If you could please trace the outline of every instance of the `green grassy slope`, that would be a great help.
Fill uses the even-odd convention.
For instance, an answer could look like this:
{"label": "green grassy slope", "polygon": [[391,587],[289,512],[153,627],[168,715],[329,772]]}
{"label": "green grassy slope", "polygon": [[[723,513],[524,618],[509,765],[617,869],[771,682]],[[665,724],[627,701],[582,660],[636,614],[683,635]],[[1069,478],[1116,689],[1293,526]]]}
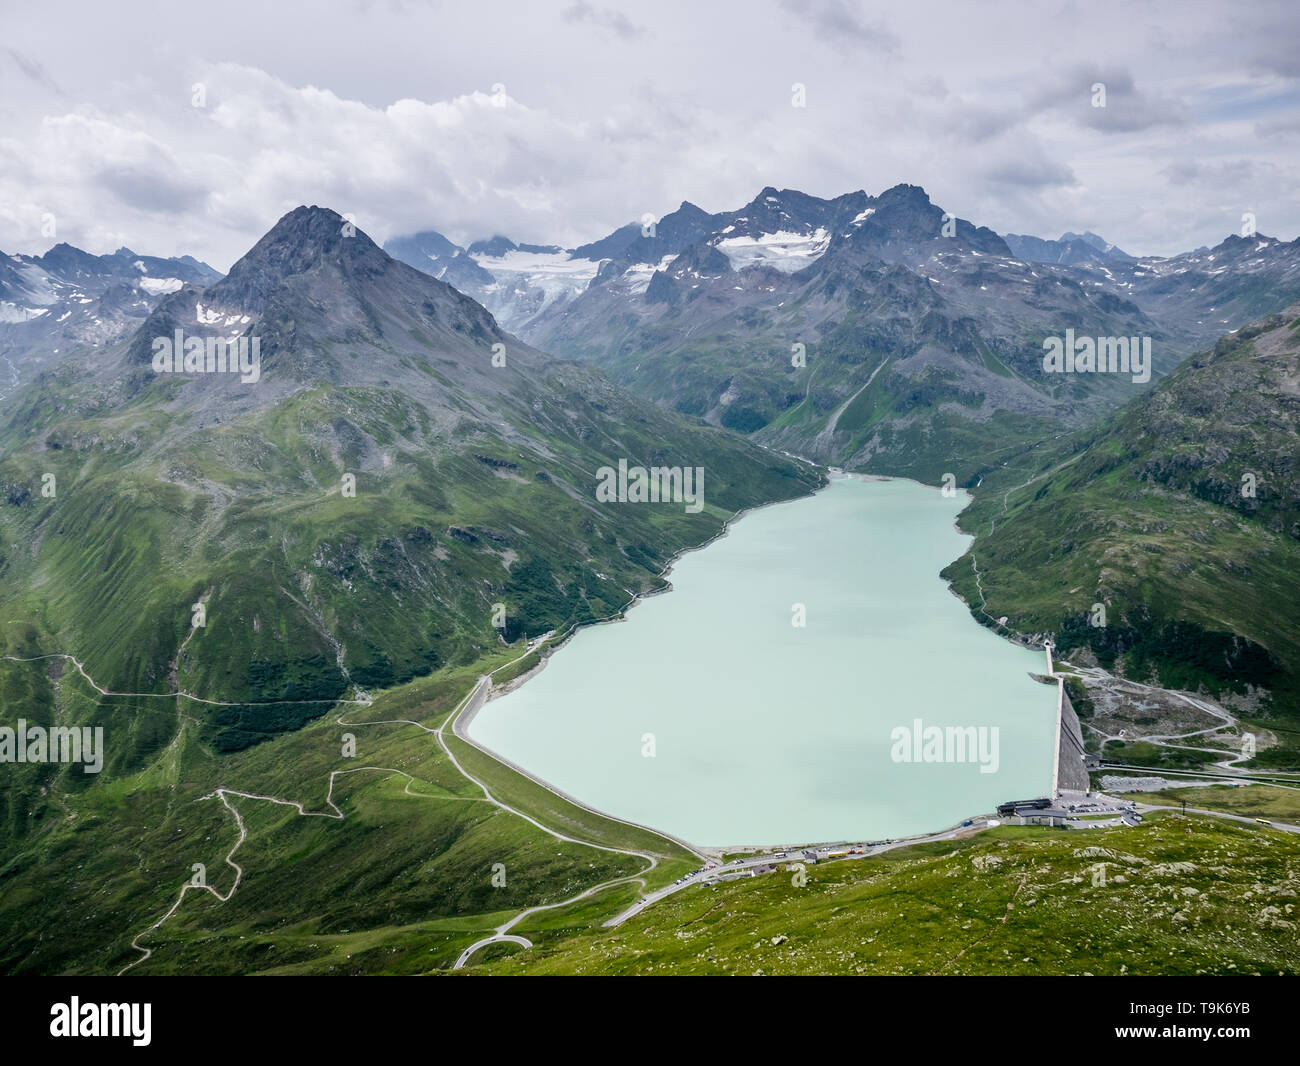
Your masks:
{"label": "green grassy slope", "polygon": [[[102,773],[49,764],[7,765],[0,786],[0,969],[25,972],[113,972],[135,957],[129,939],[168,910],[194,862],[223,894],[234,881],[224,857],[238,837],[234,814],[210,793],[219,786],[295,800],[323,812],[330,771],[368,764],[411,773],[365,772],[338,777],[335,796],[347,819],[303,817],[288,805],[232,798],[250,831],[236,858],[248,875],[228,904],[194,891],[159,936],[183,938],[190,923],[267,930],[306,920],[315,933],[466,921],[467,936],[481,934],[486,914],[559,899],[614,877],[640,873],[647,860],[557,840],[482,799],[427,732],[413,726],[356,727],[358,758],[341,756],[345,720],[404,717],[431,724],[463,698],[478,674],[524,655],[524,638],[618,614],[635,594],[662,586],[661,571],[676,553],[714,537],[736,510],[813,491],[822,475],[720,430],[631,398],[595,371],[529,349],[507,335],[473,301],[387,257],[360,233],[345,238],[333,212],[303,208],[291,213],[216,286],[171,294],[131,342],[67,361],[9,399],[0,432],[0,722],[102,727],[106,751]],[[257,385],[199,375],[162,378],[148,368],[150,337],[175,327],[201,333],[211,313],[260,337],[264,372]],[[676,845],[574,808],[489,765],[494,788],[528,802],[569,836],[607,846],[662,849],[666,866],[687,861]],[[627,464],[703,468],[702,505],[598,502],[598,468]],[[214,952],[209,963],[160,951],[149,968],[240,970],[248,959]],[[498,859],[509,868],[507,888],[490,886],[490,864]],[[373,707],[337,703],[379,693]],[[44,938],[51,919],[70,933]]]}
{"label": "green grassy slope", "polygon": [[[1300,971],[1295,902],[1300,885],[1300,839],[1280,831],[1233,825],[1203,817],[1175,818],[1162,814],[1134,829],[1066,832],[1002,827],[966,840],[928,844],[866,860],[844,860],[808,867],[806,885],[796,888],[788,871],[679,893],[615,930],[584,931],[560,942],[540,942],[533,950],[471,967],[469,971],[502,974],[1006,974],[1010,975],[1117,974],[1294,974]],[[1104,863],[1105,884],[1098,883],[1098,866]]]}
{"label": "green grassy slope", "polygon": [[[1238,699],[1240,708],[1294,719],[1300,712],[1300,607],[1288,592],[1300,571],[1300,482],[1296,475],[1300,324],[1293,310],[1226,337],[1209,353],[1191,359],[1154,390],[1086,434],[1055,442],[1039,456],[1043,474],[1022,488],[984,493],[962,517],[963,527],[978,536],[970,551],[943,572],[982,620],[1004,616],[1015,631],[1052,634],[1063,658],[1084,655],[1134,677]],[[1105,625],[1093,625],[1093,604],[1105,606]],[[1254,480],[1255,495],[1242,494],[1247,474]]]}
{"label": "green grassy slope", "polygon": [[[668,882],[699,862],[666,839],[586,812],[549,794],[528,803],[537,786],[481,756],[466,767],[507,803],[524,801],[535,818],[580,841],[657,856],[657,869],[641,857],[558,840],[484,798],[483,791],[455,769],[432,733],[469,689],[477,673],[509,661],[504,651],[469,668],[449,670],[378,695],[374,705],[328,716],[239,753],[216,754],[203,742],[193,703],[161,701],[175,736],[133,767],[94,776],[64,767],[29,811],[33,827],[17,842],[7,835],[0,876],[0,970],[7,973],[114,973],[142,956],[129,942],[168,912],[196,862],[205,865],[208,884],[224,895],[235,885],[235,871],[225,860],[239,839],[237,821],[212,792],[219,787],[301,803],[308,816],[282,803],[230,795],[249,833],[232,858],[245,872],[229,902],[191,890],[169,922],[142,938],[155,954],[132,973],[239,973],[302,965],[323,972],[416,972],[449,965],[464,947],[525,907],[556,903],[609,879],[643,874],[651,886]],[[124,721],[143,713],[144,702],[98,697],[75,671],[50,684],[41,665],[21,668],[31,682],[52,690],[71,721],[92,714]],[[356,739],[356,757],[341,754],[348,732]],[[505,885],[491,881],[496,862],[505,867]],[[345,817],[317,817],[331,813],[328,795]],[[399,718],[419,724],[364,724]]]}

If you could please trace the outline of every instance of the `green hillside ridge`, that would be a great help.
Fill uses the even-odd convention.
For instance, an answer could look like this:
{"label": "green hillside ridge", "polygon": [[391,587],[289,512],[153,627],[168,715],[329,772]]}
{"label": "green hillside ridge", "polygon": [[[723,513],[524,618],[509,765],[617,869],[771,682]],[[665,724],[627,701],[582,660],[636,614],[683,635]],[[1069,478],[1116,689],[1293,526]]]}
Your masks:
{"label": "green hillside ridge", "polygon": [[[658,857],[653,871],[646,858],[558,840],[494,804],[452,764],[429,729],[437,728],[470,688],[476,675],[509,662],[513,651],[489,659],[378,694],[374,706],[337,712],[241,752],[221,754],[204,743],[194,703],[98,697],[75,671],[51,681],[47,664],[0,663],[6,692],[25,683],[43,692],[65,722],[107,722],[106,731],[143,716],[155,701],[161,743],[149,757],[87,776],[77,767],[10,767],[43,777],[20,813],[9,809],[0,868],[0,973],[113,973],[133,964],[130,973],[241,973],[310,960],[325,972],[413,972],[448,965],[487,929],[526,907],[558,902],[607,880],[638,875],[658,887],[699,863],[671,841],[572,806],[490,760],[471,769],[509,802],[528,799],[530,812],[569,837]],[[141,939],[155,953],[146,961],[130,942],[168,912],[196,862],[205,865],[208,884],[225,895],[234,887],[235,870],[224,861],[239,838],[234,816],[211,794],[217,786],[301,803],[311,815],[327,814],[330,772],[340,771],[331,795],[343,818],[304,816],[286,804],[231,796],[249,832],[233,859],[244,871],[238,888],[225,903],[202,891],[189,891],[171,920]],[[17,815],[30,817],[31,831],[17,838],[8,831]],[[493,863],[505,864],[506,884],[492,884]],[[343,757],[343,737],[355,736],[356,757]],[[368,956],[358,948],[378,942],[385,946]]]}
{"label": "green hillside ridge", "polygon": [[[250,832],[235,858],[247,875],[228,903],[191,891],[157,939],[186,939],[188,923],[268,929],[310,919],[321,934],[434,921],[438,951],[420,950],[420,968],[453,956],[480,933],[483,913],[556,901],[612,878],[642,875],[648,860],[558,840],[485,800],[422,728],[398,725],[356,727],[358,758],[341,757],[344,721],[406,717],[433,728],[483,672],[521,658],[524,638],[618,615],[636,594],[663,587],[662,571],[676,554],[709,540],[740,509],[808,494],[823,475],[720,430],[631,398],[594,370],[534,351],[498,329],[489,314],[447,286],[387,257],[333,212],[304,207],[290,213],[220,283],[168,295],[133,339],[64,361],[9,398],[0,432],[0,723],[103,727],[105,765],[99,775],[61,764],[8,765],[0,787],[0,971],[114,973],[141,957],[129,941],[168,911],[194,863],[203,863],[217,892],[233,888],[234,815],[212,793],[217,786],[292,800],[323,813],[330,771],[382,767],[337,778],[333,797],[347,818],[303,817],[288,805],[232,798]],[[678,876],[688,859],[675,844],[572,808],[492,762],[480,767],[566,836],[664,856],[648,880]],[[261,378],[254,385],[228,375],[156,375],[149,364],[152,337],[227,334],[229,325],[261,341]],[[597,470],[619,464],[703,468],[702,506],[597,503]],[[190,972],[190,956],[159,950],[139,972]],[[209,957],[207,973],[257,968],[235,952]],[[489,884],[494,855],[511,871],[506,890]],[[205,625],[193,627],[193,604],[203,604]],[[52,920],[71,935],[43,937]]]}
{"label": "green hillside ridge", "polygon": [[[57,365],[12,400],[0,430],[0,688],[3,720],[105,728],[104,772],[40,763],[9,767],[0,789],[0,971],[8,973],[423,973],[447,970],[462,951],[526,908],[593,896],[532,915],[513,930],[537,941],[535,950],[488,949],[470,970],[513,972],[1297,972],[1291,901],[1300,877],[1300,843],[1270,830],[1167,818],[1086,838],[1010,828],[865,861],[817,866],[805,890],[781,874],[672,896],[616,931],[601,922],[700,863],[676,842],[574,806],[440,728],[485,671],[504,681],[535,664],[522,639],[617,615],[681,551],[710,539],[737,510],[812,492],[822,474],[695,418],[635,400],[594,370],[529,349],[461,294],[383,255],[363,234],[344,239],[334,213],[302,207],[289,215],[220,283],[168,295],[134,339]],[[877,359],[850,370],[853,386],[828,407],[810,387],[799,402],[842,411],[835,435],[864,456],[889,434],[882,470],[935,483],[948,471],[976,494],[961,522],[980,539],[944,573],[984,622],[1006,613],[1010,630],[1055,635],[1059,653],[1232,700],[1278,727],[1295,720],[1300,624],[1288,590],[1298,569],[1295,312],[1230,337],[1091,431],[1012,409],[973,419],[981,391],[938,365],[864,385]],[[155,376],[148,367],[149,338],[182,326],[202,335],[208,317],[262,339],[262,382]],[[619,462],[703,467],[705,507],[598,505],[596,470]],[[1016,360],[975,343],[970,352],[992,375],[1014,381]],[[1093,842],[1122,875],[1095,906]],[[198,862],[215,892],[191,891],[158,929]],[[1257,474],[1257,496],[1234,495],[1243,471]],[[1109,607],[1104,630],[1085,621],[1095,600]],[[207,624],[191,627],[192,604],[203,603]]]}
{"label": "green hillside ridge", "polygon": [[[333,213],[304,208],[287,216],[228,276],[205,292],[185,289],[166,300],[134,339],[93,359],[66,361],[17,396],[0,434],[0,642],[11,643],[10,622],[36,627],[26,650],[73,653],[111,691],[165,693],[176,688],[242,706],[209,710],[203,736],[219,749],[236,749],[314,717],[345,692],[390,686],[486,655],[502,642],[612,615],[634,594],[661,585],[658,574],[674,554],[711,538],[738,509],[806,493],[821,483],[818,473],[711,428],[631,399],[593,370],[537,353],[497,330],[487,312],[441,283],[387,257],[362,234],[340,238]],[[191,333],[216,308],[255,320],[245,329],[263,341],[264,375],[258,383],[156,375],[146,366],[150,338],[182,322]],[[703,468],[703,510],[690,514],[682,504],[601,505],[594,499],[598,470],[624,460],[631,465]],[[203,602],[206,624],[192,628],[193,605]],[[53,498],[40,494],[50,475],[58,489]],[[344,476],[355,478],[355,496],[344,493]]]}
{"label": "green hillside ridge", "polygon": [[[1009,630],[1051,635],[1061,658],[1095,662],[1136,679],[1221,696],[1243,711],[1294,719],[1300,716],[1300,607],[1291,593],[1300,570],[1300,439],[1300,320],[1297,307],[1226,336],[1210,351],[1192,358],[1150,392],[1088,431],[1055,441],[1040,451],[1028,484],[981,492],[960,523],[977,537],[969,552],[942,571],[982,622],[1006,616]],[[1090,625],[1094,604],[1105,605],[1105,626]]]}

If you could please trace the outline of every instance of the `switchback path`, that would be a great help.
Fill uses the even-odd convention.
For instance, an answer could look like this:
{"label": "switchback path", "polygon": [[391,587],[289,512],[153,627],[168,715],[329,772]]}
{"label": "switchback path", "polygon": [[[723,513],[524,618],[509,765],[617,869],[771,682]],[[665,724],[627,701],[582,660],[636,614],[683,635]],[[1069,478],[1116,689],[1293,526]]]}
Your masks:
{"label": "switchback path", "polygon": [[[523,819],[542,831],[559,840],[578,844],[617,854],[638,857],[648,863],[638,874],[613,879],[594,886],[564,901],[527,908],[497,928],[495,934],[472,944],[458,958],[452,969],[462,969],[474,952],[488,944],[505,940],[532,946],[521,938],[507,936],[508,931],[533,913],[566,906],[618,885],[636,883],[646,889],[645,875],[658,866],[658,857],[650,853],[596,844],[567,836],[549,828],[530,816],[504,803],[493,796],[486,784],[468,772],[458,760],[446,742],[444,731],[449,723],[458,738],[500,762],[504,761],[476,745],[456,726],[459,718],[469,706],[475,713],[491,689],[491,675],[484,675],[461,703],[434,732],[448,757],[459,772],[483,791],[486,800]],[[576,802],[540,779],[511,764],[505,764],[569,803]],[[599,816],[639,829],[646,828],[605,814]],[[693,848],[683,845],[697,855]]]}
{"label": "switchback path", "polygon": [[[1223,757],[1211,765],[1243,779],[1264,782],[1266,778],[1296,778],[1291,772],[1252,770],[1239,765],[1255,756],[1243,746],[1240,754],[1233,756],[1230,749],[1222,747],[1205,747],[1175,742],[1201,736],[1211,736],[1231,729],[1239,732],[1216,738],[1227,742],[1230,737],[1242,737],[1244,731],[1238,718],[1226,710],[1204,699],[1179,691],[1159,688],[1126,678],[1120,679],[1098,667],[1082,667],[1067,664],[1072,671],[1095,684],[1105,684],[1120,681],[1126,686],[1171,696],[1216,720],[1217,724],[1180,733],[1127,735],[1108,733],[1089,722],[1080,723],[1101,740],[1099,751],[1102,759],[1106,763],[1105,744],[1112,742],[1130,742],[1139,741],[1174,750],[1195,751]],[[1152,766],[1148,768],[1152,776],[1160,776],[1176,770]],[[1215,776],[1209,771],[1187,771]]]}
{"label": "switchback path", "polygon": [[[241,882],[244,870],[232,859],[247,837],[247,828],[236,806],[229,801],[232,797],[292,807],[299,816],[345,820],[345,812],[331,799],[337,778],[351,773],[370,772],[396,773],[408,779],[403,792],[413,797],[458,802],[485,802],[518,817],[559,841],[644,860],[647,865],[637,874],[622,876],[597,884],[566,900],[526,908],[498,927],[493,935],[471,945],[460,955],[452,968],[462,968],[474,952],[489,943],[507,941],[531,948],[531,941],[507,932],[533,913],[563,907],[625,883],[646,886],[645,875],[658,866],[658,857],[651,853],[599,844],[560,833],[527,814],[492,795],[486,784],[468,772],[448,746],[443,731],[476,699],[482,700],[491,689],[491,673],[480,678],[439,727],[431,727],[410,719],[385,719],[366,722],[347,722],[341,714],[335,721],[346,727],[393,724],[411,725],[435,736],[455,770],[483,792],[483,797],[432,796],[410,791],[415,777],[396,768],[368,766],[330,772],[325,803],[328,811],[308,811],[301,801],[220,786],[195,802],[216,798],[233,814],[239,833],[224,861],[235,871],[235,881],[224,895],[211,885],[185,882],[168,912],[134,937],[130,945],[142,955],[117,972],[120,977],[152,956],[154,950],[140,945],[140,939],[163,925],[179,908],[190,889],[210,892],[221,904],[230,901]],[[72,661],[95,690],[107,695],[132,695],[123,693],[111,693],[99,686],[70,654],[36,658],[61,657]],[[526,653],[491,672],[496,673],[525,659],[536,649],[531,648]],[[371,706],[371,700],[340,701],[329,702]],[[563,795],[541,781],[537,782],[564,799]],[[217,701],[197,700],[215,705],[229,705]]]}
{"label": "switchback path", "polygon": [[[142,957],[133,961],[118,972],[117,977],[150,958],[154,950],[143,947],[137,942],[144,936],[158,928],[172,916],[180,906],[187,892],[192,888],[210,892],[219,902],[226,903],[232,898],[242,879],[244,870],[232,859],[247,837],[247,828],[238,810],[229,800],[229,796],[269,802],[294,807],[300,816],[344,819],[344,813],[331,801],[335,779],[341,775],[370,771],[377,771],[400,774],[408,779],[405,790],[408,795],[421,796],[410,792],[410,784],[415,780],[409,774],[392,768],[370,766],[334,771],[330,774],[326,803],[331,809],[330,813],[306,811],[301,803],[276,797],[220,787],[200,798],[199,802],[217,797],[234,817],[239,831],[238,838],[223,860],[236,872],[235,881],[224,895],[212,886],[189,881],[184,884],[171,908],[159,919],[132,939],[131,946],[142,953]],[[427,796],[423,798],[449,798]]]}

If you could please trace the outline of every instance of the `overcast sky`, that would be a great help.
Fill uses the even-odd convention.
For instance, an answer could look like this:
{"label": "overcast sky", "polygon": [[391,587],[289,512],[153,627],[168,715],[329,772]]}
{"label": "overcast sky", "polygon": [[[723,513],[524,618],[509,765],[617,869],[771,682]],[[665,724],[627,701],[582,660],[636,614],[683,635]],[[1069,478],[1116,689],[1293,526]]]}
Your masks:
{"label": "overcast sky", "polygon": [[[385,0],[307,4],[237,0],[205,4],[0,3],[0,250],[41,253],[58,239],[101,253],[125,244],[142,254],[195,254],[223,271],[286,211],[304,202],[348,213],[375,239],[433,228],[460,242],[500,232],[518,241],[581,244],[645,214],[662,215],[687,199],[711,211],[740,207],[767,184],[829,197],[860,188],[874,194],[900,182],[922,185],[944,209],[1001,231],[1051,236],[1091,229],[1136,254],[1171,254],[1220,241],[1253,212],[1260,232],[1289,240],[1300,234],[1300,9],[1295,0],[1033,3],[817,0],[653,0],[636,3]],[[1105,107],[1093,107],[1097,82],[1105,85]],[[795,84],[803,85],[806,107],[794,107]],[[53,238],[41,234],[47,214],[57,227]]]}

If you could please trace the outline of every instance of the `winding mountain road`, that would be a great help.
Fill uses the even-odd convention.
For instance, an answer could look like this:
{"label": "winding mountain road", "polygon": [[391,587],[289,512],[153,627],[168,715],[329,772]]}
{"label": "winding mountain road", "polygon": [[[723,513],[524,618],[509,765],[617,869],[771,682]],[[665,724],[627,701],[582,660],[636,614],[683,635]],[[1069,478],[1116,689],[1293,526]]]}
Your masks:
{"label": "winding mountain road", "polygon": [[[131,940],[131,947],[142,954],[117,972],[119,977],[150,958],[155,950],[140,944],[139,940],[159,928],[177,912],[189,890],[207,891],[223,904],[231,900],[245,873],[233,857],[247,838],[247,827],[231,797],[292,807],[299,816],[345,820],[345,813],[331,798],[338,777],[361,772],[396,773],[408,779],[404,791],[409,796],[439,801],[486,802],[525,821],[556,840],[643,860],[647,864],[637,873],[606,880],[562,901],[525,908],[486,937],[465,948],[452,967],[462,969],[473,954],[488,944],[507,941],[529,949],[532,942],[508,931],[532,914],[570,905],[614,887],[627,884],[646,886],[645,875],[658,866],[659,858],[652,853],[604,845],[563,834],[494,796],[485,783],[466,770],[447,743],[443,730],[470,707],[478,708],[491,691],[491,674],[481,676],[439,727],[432,727],[407,719],[387,719],[352,723],[339,714],[337,724],[352,728],[375,725],[408,724],[435,736],[447,757],[459,773],[483,792],[483,797],[427,796],[410,790],[416,779],[406,772],[392,767],[369,766],[330,771],[325,801],[326,811],[309,811],[301,801],[221,786],[199,798],[196,802],[218,798],[235,819],[238,836],[224,860],[235,872],[234,882],[224,894],[211,885],[186,881],[169,910]],[[73,656],[60,654],[35,658],[64,658],[73,662],[92,687],[101,694],[125,696],[137,694],[108,692],[96,683]],[[532,647],[524,654],[491,672],[497,673],[525,659],[535,651]],[[340,701],[329,702],[370,706],[371,700]],[[545,783],[526,775],[562,798],[569,799]],[[165,694],[140,694],[176,696],[188,694],[177,692]],[[190,697],[202,703],[227,704]],[[645,829],[628,821],[622,824]],[[600,815],[614,822],[623,820]]]}

